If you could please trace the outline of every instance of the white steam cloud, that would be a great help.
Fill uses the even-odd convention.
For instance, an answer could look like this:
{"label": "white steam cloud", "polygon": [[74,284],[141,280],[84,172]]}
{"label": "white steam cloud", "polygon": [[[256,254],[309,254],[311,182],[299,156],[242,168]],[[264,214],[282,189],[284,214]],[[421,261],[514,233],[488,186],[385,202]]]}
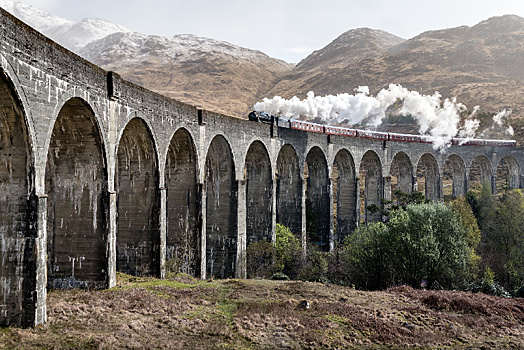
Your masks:
{"label": "white steam cloud", "polygon": [[[442,100],[440,93],[436,92],[432,95],[425,95],[415,91],[411,91],[396,84],[391,84],[387,89],[383,89],[375,96],[370,95],[368,86],[359,86],[353,95],[346,93],[336,95],[316,96],[311,90],[304,100],[294,97],[288,100],[278,96],[271,99],[264,98],[262,102],[257,102],[253,108],[257,111],[263,111],[288,118],[315,119],[327,124],[334,125],[344,123],[351,125],[362,123],[373,128],[378,127],[386,116],[386,111],[395,104],[395,113],[404,116],[411,115],[418,123],[420,133],[433,136],[435,140],[434,147],[439,150],[449,145],[452,137],[474,138],[481,122],[476,118],[479,109],[477,105],[461,124],[461,115],[467,112],[466,106],[456,101],[456,98]],[[506,134],[513,135],[513,129],[507,125],[507,117],[512,113],[505,110],[493,117],[493,125],[488,130],[490,135],[505,129]]]}

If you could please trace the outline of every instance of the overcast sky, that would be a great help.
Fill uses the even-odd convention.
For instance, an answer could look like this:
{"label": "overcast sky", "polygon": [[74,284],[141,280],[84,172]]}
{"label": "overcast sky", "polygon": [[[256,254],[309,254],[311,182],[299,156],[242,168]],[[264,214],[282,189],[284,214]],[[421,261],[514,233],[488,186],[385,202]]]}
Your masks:
{"label": "overcast sky", "polygon": [[43,10],[74,21],[87,17],[103,18],[124,25],[137,32],[167,36],[186,33],[227,41],[244,47],[260,50],[271,56],[295,63],[304,58],[313,51],[323,47],[347,30],[362,27],[381,29],[407,39],[428,30],[449,28],[464,25],[471,26],[490,17],[513,13],[524,18],[524,0],[436,0],[432,1],[420,0],[262,0],[255,1],[245,0],[60,0],[22,0]]}

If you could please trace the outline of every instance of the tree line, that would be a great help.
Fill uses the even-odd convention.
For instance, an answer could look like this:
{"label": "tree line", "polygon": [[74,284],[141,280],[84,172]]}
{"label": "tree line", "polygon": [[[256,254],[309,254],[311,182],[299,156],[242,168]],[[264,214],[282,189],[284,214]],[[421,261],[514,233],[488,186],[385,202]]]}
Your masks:
{"label": "tree line", "polygon": [[364,290],[380,290],[399,285],[409,285],[415,288],[454,289],[488,293],[492,295],[524,297],[524,196],[521,190],[508,190],[492,196],[490,183],[485,183],[480,189],[468,192],[467,196],[444,203],[425,199],[422,193],[416,192],[409,194],[397,191],[395,201],[384,201],[381,206],[374,206],[367,208],[381,214],[381,221],[361,225],[341,242],[337,243],[334,251],[324,252],[317,248],[314,230],[307,229],[307,250],[303,252],[299,238],[287,228],[278,223],[275,242],[261,241],[249,244],[247,251],[248,261],[248,278],[294,279],[329,282],[353,287]]}

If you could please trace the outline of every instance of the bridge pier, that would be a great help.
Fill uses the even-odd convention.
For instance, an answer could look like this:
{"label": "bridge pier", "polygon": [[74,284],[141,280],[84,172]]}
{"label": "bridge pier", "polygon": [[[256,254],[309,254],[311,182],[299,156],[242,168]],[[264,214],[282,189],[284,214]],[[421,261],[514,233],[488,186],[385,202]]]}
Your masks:
{"label": "bridge pier", "polygon": [[116,247],[117,225],[117,193],[114,191],[109,191],[109,218],[108,227],[109,225],[107,244],[107,254],[108,258],[107,262],[108,276],[108,287],[111,288],[116,286],[116,268],[117,254]]}
{"label": "bridge pier", "polygon": [[237,213],[238,217],[237,224],[237,232],[238,236],[237,241],[237,252],[235,278],[243,279],[247,278],[247,257],[246,253],[247,249],[247,229],[246,225],[247,221],[246,208],[246,180],[236,180],[237,184]]}
{"label": "bridge pier", "polygon": [[[28,305],[26,312],[27,323],[33,323],[34,326],[45,324],[47,321],[47,306],[46,302],[47,298],[47,204],[47,195],[43,194],[37,194],[36,198],[37,202],[36,208],[37,216],[37,233],[36,256],[36,282],[32,305]],[[32,312],[34,312],[34,322],[30,322],[29,319],[33,317]]]}

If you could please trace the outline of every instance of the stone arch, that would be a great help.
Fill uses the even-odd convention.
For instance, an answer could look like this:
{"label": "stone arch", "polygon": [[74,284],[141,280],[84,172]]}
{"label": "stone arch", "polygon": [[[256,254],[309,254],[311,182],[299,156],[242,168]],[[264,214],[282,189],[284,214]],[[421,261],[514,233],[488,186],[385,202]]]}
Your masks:
{"label": "stone arch", "polygon": [[272,223],[272,205],[273,187],[271,163],[267,150],[263,143],[259,141],[254,141],[250,146],[247,152],[244,169],[244,178],[246,181],[246,217],[247,245],[252,242],[263,240],[271,241],[273,232]]}
{"label": "stone arch", "polygon": [[436,200],[440,198],[440,180],[439,167],[437,161],[433,155],[428,153],[424,153],[420,158],[417,165],[417,187],[418,191],[423,192],[426,198],[430,200]]}
{"label": "stone arch", "polygon": [[276,174],[276,195],[277,205],[276,218],[277,222],[289,228],[297,237],[301,237],[302,229],[302,177],[300,173],[300,168],[299,159],[293,146],[286,144],[280,150],[277,159]]}
{"label": "stone arch", "polygon": [[492,168],[491,163],[488,158],[484,155],[477,155],[473,160],[470,165],[469,172],[469,189],[480,189],[486,181],[492,187]]}
{"label": "stone arch", "polygon": [[107,285],[107,262],[108,210],[107,171],[104,148],[101,133],[94,112],[86,101],[75,97],[66,102],[62,107],[55,121],[48,149],[46,171],[46,187],[48,199],[47,235],[48,239],[48,273],[48,288],[101,288]]}
{"label": "stone arch", "polygon": [[14,85],[7,73],[0,69],[0,253],[0,294],[3,300],[0,315],[0,326],[15,324],[30,326],[34,324],[35,302],[35,297],[31,291],[35,291],[36,275],[35,245],[37,236],[36,227],[36,201],[34,193],[34,168],[31,137],[27,122],[26,110]]}
{"label": "stone arch", "polygon": [[167,210],[166,221],[166,265],[175,272],[183,272],[196,277],[200,276],[200,266],[201,256],[200,252],[201,240],[199,226],[199,210],[200,202],[198,192],[198,162],[196,148],[191,134],[184,128],[180,128],[174,134],[170,142],[166,158],[165,171],[166,205]]}
{"label": "stone arch", "polygon": [[206,277],[229,278],[235,275],[235,265],[237,253],[237,193],[238,185],[235,179],[235,166],[232,152],[229,143],[222,135],[216,135],[210,144],[206,158],[205,169],[206,215]]}
{"label": "stone arch", "polygon": [[404,152],[397,152],[393,158],[390,168],[391,184],[391,188],[392,200],[396,200],[396,196],[395,192],[398,190],[405,193],[411,193],[413,189],[413,165],[408,155]]}
{"label": "stone arch", "polygon": [[368,209],[368,207],[374,204],[380,207],[383,196],[383,188],[382,165],[379,156],[374,151],[368,150],[363,156],[360,164],[359,171],[360,195],[360,217],[366,222],[377,221],[381,219],[380,213],[371,213]]}
{"label": "stone arch", "polygon": [[160,249],[160,225],[159,221],[160,205],[158,164],[156,148],[151,132],[144,120],[137,117],[130,120],[124,128],[119,141],[117,151],[117,161],[115,175],[116,180],[115,185],[117,193],[117,228],[116,247],[117,259],[116,263],[118,271],[133,275],[159,275],[160,265],[159,259]]}
{"label": "stone arch", "polygon": [[357,196],[355,166],[353,158],[349,151],[343,149],[336,153],[333,165],[332,172],[333,210],[334,222],[335,241],[341,243],[347,235],[351,233],[356,227],[356,202]]}
{"label": "stone arch", "polygon": [[443,170],[443,191],[444,199],[449,199],[454,198],[465,195],[466,193],[467,182],[465,165],[463,159],[459,155],[455,154],[450,154],[446,159],[444,163]]}
{"label": "stone arch", "polygon": [[306,190],[306,207],[307,211],[306,216],[306,231],[311,242],[316,244],[323,250],[328,252],[330,244],[330,185],[328,168],[326,159],[324,153],[319,147],[315,146],[310,149],[307,155],[304,167],[304,176],[307,185]]}
{"label": "stone arch", "polygon": [[509,189],[515,189],[520,187],[519,180],[519,175],[520,171],[518,162],[516,160],[513,156],[507,155],[500,160],[497,167],[496,178],[496,188],[497,192]]}

